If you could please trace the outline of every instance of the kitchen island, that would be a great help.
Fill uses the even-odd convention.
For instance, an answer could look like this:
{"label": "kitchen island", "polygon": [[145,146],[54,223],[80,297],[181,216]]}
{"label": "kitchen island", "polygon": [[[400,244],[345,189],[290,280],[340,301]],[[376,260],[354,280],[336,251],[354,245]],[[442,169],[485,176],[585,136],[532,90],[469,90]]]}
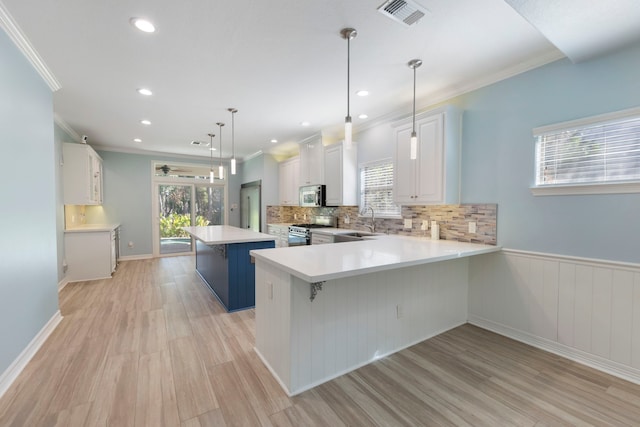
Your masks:
{"label": "kitchen island", "polygon": [[288,394],[295,395],[357,368],[465,323],[467,319],[468,257],[498,251],[499,247],[494,246],[402,236],[378,236],[363,241],[252,251],[256,261],[256,351]]}
{"label": "kitchen island", "polygon": [[255,303],[255,268],[249,250],[271,248],[275,247],[274,237],[270,235],[230,226],[196,226],[182,228],[196,239],[196,271],[221,303],[230,312],[253,307]]}

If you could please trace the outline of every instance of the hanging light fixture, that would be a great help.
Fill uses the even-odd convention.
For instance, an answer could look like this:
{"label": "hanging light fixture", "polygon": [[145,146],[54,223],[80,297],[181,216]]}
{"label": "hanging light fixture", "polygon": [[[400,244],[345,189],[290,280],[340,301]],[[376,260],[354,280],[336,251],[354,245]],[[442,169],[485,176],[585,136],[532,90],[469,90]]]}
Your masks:
{"label": "hanging light fixture", "polygon": [[219,126],[219,141],[220,139],[219,146],[219,151],[220,149],[219,156],[220,163],[219,166],[219,179],[224,179],[224,171],[222,163],[222,132],[221,128],[226,124],[220,122],[215,123]]}
{"label": "hanging light fixture", "polygon": [[408,66],[413,69],[413,120],[412,131],[410,141],[410,159],[414,161],[417,157],[417,136],[415,124],[416,120],[416,69],[422,65],[422,61],[419,59],[413,59],[408,62]]}
{"label": "hanging light fixture", "polygon": [[230,107],[232,108],[228,108],[228,111],[231,112],[232,116],[232,156],[230,166],[232,176],[236,174],[236,169],[235,148],[234,149],[235,141],[235,135],[234,116],[236,112],[237,114],[237,109]]}
{"label": "hanging light fixture", "polygon": [[210,152],[210,183],[213,183],[214,181],[213,159],[213,138],[216,134],[209,133],[208,135],[210,138],[210,144],[209,148]]}
{"label": "hanging light fixture", "polygon": [[345,118],[345,136],[344,138],[345,148],[350,148],[352,144],[352,119],[350,115],[350,41],[357,36],[357,31],[352,28],[345,28],[340,31],[342,37],[347,40],[347,109],[347,114]]}

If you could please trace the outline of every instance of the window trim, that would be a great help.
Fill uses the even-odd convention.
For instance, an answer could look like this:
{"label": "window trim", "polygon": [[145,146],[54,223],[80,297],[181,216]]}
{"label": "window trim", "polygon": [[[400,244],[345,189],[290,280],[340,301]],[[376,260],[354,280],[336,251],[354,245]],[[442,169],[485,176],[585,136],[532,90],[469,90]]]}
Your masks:
{"label": "window trim", "polygon": [[[530,190],[533,196],[583,195],[612,194],[621,194],[640,193],[640,181],[619,181],[617,182],[585,183],[571,184],[558,184],[536,185],[531,186]],[[543,134],[565,131],[596,124],[604,124],[621,120],[630,117],[636,117],[640,116],[640,107],[636,107],[627,109],[579,119],[534,128],[532,132],[534,139]],[[534,158],[534,176],[538,166]]]}
{"label": "window trim", "polygon": [[[358,218],[370,218],[370,215],[366,213],[363,214],[362,211],[364,207],[360,205],[362,198],[362,186],[361,177],[363,168],[368,167],[390,163],[395,167],[395,163],[393,162],[393,158],[389,157],[390,158],[385,158],[363,162],[358,164]],[[388,219],[402,219],[402,204],[397,204],[399,210],[399,214],[382,214],[375,211],[375,218]],[[393,184],[390,189],[393,193]],[[392,201],[394,199],[392,195]]]}

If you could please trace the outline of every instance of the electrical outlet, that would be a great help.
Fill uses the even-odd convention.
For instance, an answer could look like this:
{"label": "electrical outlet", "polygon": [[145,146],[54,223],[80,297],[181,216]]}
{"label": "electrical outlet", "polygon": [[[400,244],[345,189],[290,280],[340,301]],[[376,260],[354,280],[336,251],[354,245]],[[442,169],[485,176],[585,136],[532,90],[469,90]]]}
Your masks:
{"label": "electrical outlet", "polygon": [[128,247],[131,248],[135,247],[134,246],[134,242],[133,241],[129,241],[128,243]]}
{"label": "electrical outlet", "polygon": [[347,214],[344,218],[343,222],[345,223],[343,224],[350,224],[350,218]]}
{"label": "electrical outlet", "polygon": [[411,229],[412,227],[412,219],[404,219],[404,228],[407,229]]}
{"label": "electrical outlet", "polygon": [[477,223],[473,221],[472,221],[468,223],[468,232],[472,234],[475,234],[477,231]]}
{"label": "electrical outlet", "polygon": [[421,230],[425,231],[428,230],[429,226],[429,224],[428,220],[422,220],[421,229]]}
{"label": "electrical outlet", "polygon": [[401,304],[397,304],[396,307],[396,313],[397,319],[401,319],[403,317],[403,313],[402,306]]}
{"label": "electrical outlet", "polygon": [[294,220],[297,220],[298,218],[297,214],[294,214]]}

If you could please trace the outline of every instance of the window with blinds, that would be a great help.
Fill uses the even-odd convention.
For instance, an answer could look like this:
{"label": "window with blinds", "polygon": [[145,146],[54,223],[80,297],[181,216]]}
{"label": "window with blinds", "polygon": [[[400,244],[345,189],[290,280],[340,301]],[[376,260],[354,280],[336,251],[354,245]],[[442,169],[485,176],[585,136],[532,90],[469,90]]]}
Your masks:
{"label": "window with blinds", "polygon": [[370,207],[374,210],[376,217],[393,216],[401,216],[401,208],[393,202],[393,163],[391,159],[386,160],[364,164],[360,168],[360,208],[364,210]]}
{"label": "window with blinds", "polygon": [[536,186],[557,186],[618,183],[640,182],[640,109],[633,109],[557,125],[548,126],[533,130],[536,141]]}

